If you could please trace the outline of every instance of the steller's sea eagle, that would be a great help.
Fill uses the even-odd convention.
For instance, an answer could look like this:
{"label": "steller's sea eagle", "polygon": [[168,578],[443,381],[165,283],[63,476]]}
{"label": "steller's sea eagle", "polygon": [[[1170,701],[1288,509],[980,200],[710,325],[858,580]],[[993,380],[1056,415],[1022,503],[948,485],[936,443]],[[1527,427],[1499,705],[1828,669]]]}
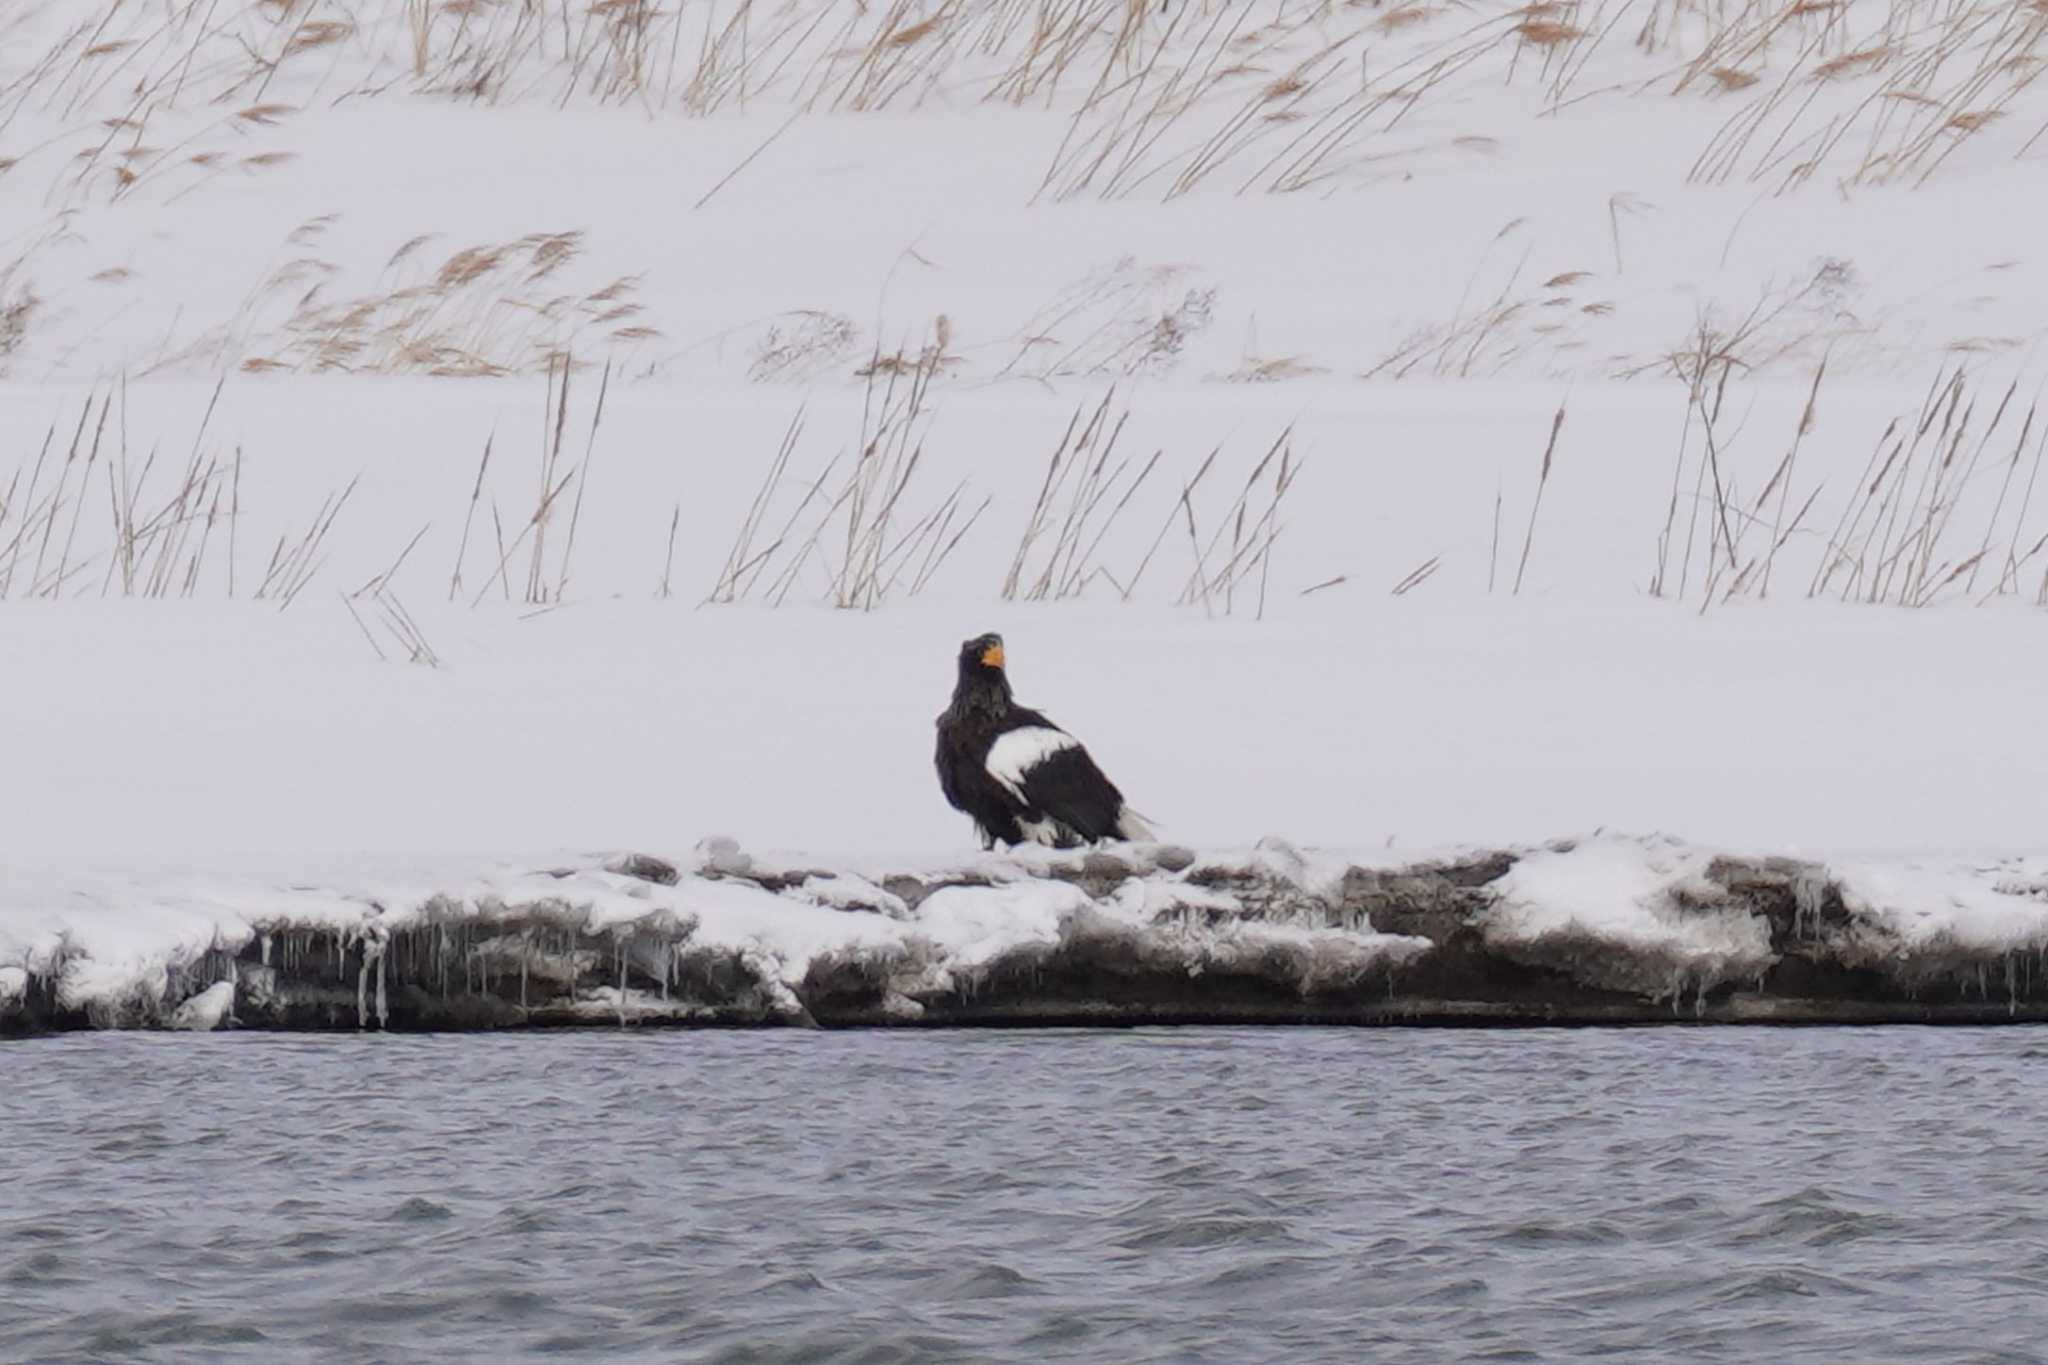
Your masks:
{"label": "steller's sea eagle", "polygon": [[1040,713],[1015,703],[1005,669],[1002,637],[991,632],[963,642],[958,661],[958,679],[950,706],[937,718],[936,768],[948,804],[970,816],[985,848],[1030,842],[1064,848],[1111,839],[1149,842],[1155,834],[1125,803],[1117,787],[1102,773],[1080,742]]}

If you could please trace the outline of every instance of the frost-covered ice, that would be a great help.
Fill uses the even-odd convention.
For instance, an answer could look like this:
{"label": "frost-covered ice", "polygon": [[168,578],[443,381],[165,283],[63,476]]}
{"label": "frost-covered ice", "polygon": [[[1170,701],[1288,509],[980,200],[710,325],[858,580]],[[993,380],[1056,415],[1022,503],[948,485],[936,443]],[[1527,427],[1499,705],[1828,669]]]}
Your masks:
{"label": "frost-covered ice", "polygon": [[[96,900],[54,909],[0,903],[0,947],[18,997],[31,974],[55,985],[57,1007],[104,1025],[462,1026],[465,1022],[916,1021],[1014,1010],[1036,1017],[1341,1017],[1631,1010],[1790,1001],[1805,1009],[1873,1005],[1909,1010],[2003,982],[2013,1010],[2032,997],[2036,958],[2048,947],[2048,885],[2037,868],[1857,862],[1841,868],[1690,847],[1670,838],[1603,835],[1527,849],[1446,852],[1414,861],[1299,851],[1277,840],[1187,860],[1144,845],[1109,854],[1032,851],[937,863],[821,870],[813,863],[745,853],[721,839],[676,866],[643,855],[466,876],[415,869],[344,886],[282,881],[163,896],[156,879],[103,883]],[[1789,964],[1867,970],[1894,984],[1821,986],[1776,974]]]}
{"label": "frost-covered ice", "polygon": [[[477,963],[526,962],[534,948],[508,945],[500,935],[565,930],[578,944],[555,953],[573,958],[601,938],[617,943],[619,982],[579,990],[558,1003],[578,1013],[688,1017],[687,1001],[665,998],[659,1011],[625,982],[628,942],[644,934],[680,958],[727,957],[743,965],[784,1016],[804,1013],[796,994],[820,959],[884,964],[910,958],[918,992],[936,995],[968,988],[990,964],[1019,952],[1057,947],[1078,931],[1145,936],[1194,963],[1225,962],[1283,944],[1352,961],[1403,957],[1425,946],[1417,939],[1357,929],[1332,934],[1307,921],[1324,912],[1308,883],[1287,884],[1305,899],[1289,915],[1139,861],[1052,855],[983,858],[890,872],[785,873],[778,862],[741,855],[729,840],[715,840],[671,883],[611,870],[629,864],[618,858],[439,879],[420,867],[354,874],[347,883],[228,881],[207,892],[166,892],[161,872],[143,870],[127,880],[102,872],[93,893],[51,901],[0,902],[0,955],[20,980],[30,971],[58,979],[60,1004],[120,1022],[167,1017],[174,1027],[215,1027],[225,1019],[234,989],[211,981],[189,998],[190,971],[240,956],[260,981],[286,966],[272,940],[330,937],[342,958],[357,944],[365,992],[382,980],[393,937],[426,924],[470,930],[466,955]],[[916,887],[915,908],[883,882]],[[1253,875],[1264,863],[1249,855],[1232,864]],[[376,1014],[364,994],[358,1023]],[[601,951],[588,969],[605,976]],[[549,1003],[538,985],[531,1003]]]}

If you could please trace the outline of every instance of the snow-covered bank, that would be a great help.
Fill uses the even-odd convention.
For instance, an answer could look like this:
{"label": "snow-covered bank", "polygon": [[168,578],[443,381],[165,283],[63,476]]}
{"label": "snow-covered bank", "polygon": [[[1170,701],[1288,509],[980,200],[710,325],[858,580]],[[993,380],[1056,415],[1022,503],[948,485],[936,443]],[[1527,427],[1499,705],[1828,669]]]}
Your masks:
{"label": "snow-covered bank", "polygon": [[1420,860],[1350,861],[1267,840],[1248,850],[1201,854],[1165,844],[1086,853],[992,855],[947,866],[822,868],[748,854],[728,839],[709,840],[681,865],[642,854],[433,883],[417,872],[349,883],[277,882],[170,895],[106,880],[92,891],[0,906],[0,1031],[88,1027],[450,1029],[586,1024],[1056,1024],[1158,1022],[1520,1023],[1981,1021],[2048,1018],[2048,858],[1972,865],[1821,863],[1728,855],[1661,837],[1596,836],[1533,848],[1460,852]]}
{"label": "snow-covered bank", "polygon": [[[1449,841],[1523,849],[1560,830],[1666,828],[1753,856],[1883,855],[1823,872],[1884,969],[1974,984],[2032,938],[2036,903],[1972,869],[2038,843],[2048,530],[2042,390],[2048,10],[1985,1],[1743,7],[1349,6],[808,0],[739,6],[18,0],[0,15],[0,986],[17,1019],[262,1020],[265,980],[322,1019],[421,1022],[441,995],[511,1019],[675,1000],[686,961],[710,1016],[861,1018],[883,1006],[808,985],[819,963],[857,960],[928,1020],[1096,995],[1003,984],[1000,964],[1117,926],[1159,953],[1158,1009],[1220,999],[1214,925],[1176,926],[1200,873],[1147,871],[1131,889],[976,871],[987,885],[862,899],[969,839],[932,780],[931,733],[963,637],[1004,631],[1020,698],[1070,727],[1165,837],[1207,851],[1278,830],[1385,878]],[[1711,856],[1627,843],[1519,856],[1451,899],[1477,919],[1394,964],[1396,996],[1488,1004],[1502,994],[1725,1010],[1742,981],[1784,984],[1813,954],[1711,885]],[[1262,951],[1260,1010],[1344,999],[1347,964],[1389,962],[1399,905],[1360,917],[1318,882],[1286,930],[1340,936]],[[693,874],[668,887],[561,860],[565,847],[680,848],[712,828],[867,876],[799,889]],[[1279,932],[1221,907],[1231,935]]]}

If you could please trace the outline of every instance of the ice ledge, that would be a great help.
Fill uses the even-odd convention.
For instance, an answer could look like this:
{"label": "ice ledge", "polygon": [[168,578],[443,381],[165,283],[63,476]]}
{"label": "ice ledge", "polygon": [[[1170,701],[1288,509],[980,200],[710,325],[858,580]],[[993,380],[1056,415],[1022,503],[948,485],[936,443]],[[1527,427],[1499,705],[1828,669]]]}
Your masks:
{"label": "ice ledge", "polygon": [[1076,854],[1016,853],[929,867],[819,867],[751,855],[719,838],[679,862],[638,853],[369,891],[319,885],[65,895],[57,908],[0,905],[0,1033],[88,1027],[450,1029],[589,1024],[971,1025],[1182,1022],[1521,1023],[1990,1021],[2048,1019],[2048,858],[1982,864],[1834,863],[1733,855],[1659,837],[1597,836],[1529,848],[1454,852],[1410,861],[1349,860],[1297,850],[1278,840],[1215,854],[1150,844]]}

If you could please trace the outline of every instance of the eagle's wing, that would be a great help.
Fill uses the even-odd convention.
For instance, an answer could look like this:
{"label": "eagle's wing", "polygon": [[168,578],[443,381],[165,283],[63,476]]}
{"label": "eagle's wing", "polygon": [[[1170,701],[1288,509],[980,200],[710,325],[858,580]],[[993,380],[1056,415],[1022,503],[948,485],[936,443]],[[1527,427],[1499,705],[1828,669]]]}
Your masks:
{"label": "eagle's wing", "polygon": [[962,756],[952,741],[947,722],[951,712],[940,714],[936,722],[937,731],[934,761],[942,792],[951,807],[964,812],[967,808],[957,782],[957,770]]}
{"label": "eagle's wing", "polygon": [[1049,817],[1084,841],[1120,837],[1119,824],[1124,805],[1122,796],[1075,737],[1032,712],[1029,719],[1039,721],[1004,732],[991,747],[985,765],[999,787],[1016,798],[1025,812]]}

